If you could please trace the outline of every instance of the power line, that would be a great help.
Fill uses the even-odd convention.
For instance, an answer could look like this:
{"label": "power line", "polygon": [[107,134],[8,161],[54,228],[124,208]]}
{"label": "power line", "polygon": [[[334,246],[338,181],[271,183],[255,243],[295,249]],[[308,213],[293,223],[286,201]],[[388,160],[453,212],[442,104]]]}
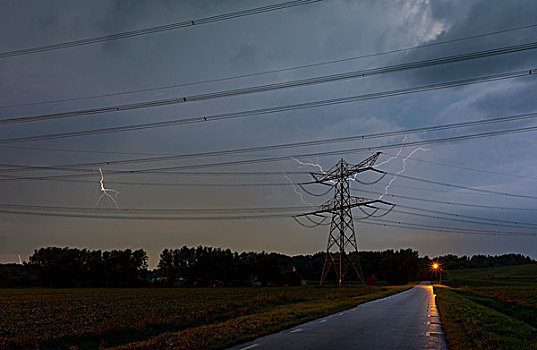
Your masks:
{"label": "power line", "polygon": [[124,126],[103,128],[90,130],[41,135],[4,139],[0,139],[0,144],[19,142],[24,142],[80,136],[138,130],[176,125],[199,123],[204,123],[210,121],[230,119],[288,111],[355,102],[366,100],[396,96],[405,95],[411,93],[436,90],[439,89],[463,86],[472,84],[516,78],[532,75],[533,70],[520,71],[498,74],[462,80],[426,85],[410,88],[400,89],[355,96],[316,101],[298,104],[266,108],[239,112],[219,114],[202,117],[196,117],[152,123],[148,123]]}
{"label": "power line", "polygon": [[211,23],[268,12],[318,2],[323,0],[296,0],[245,10],[233,12],[202,18],[173,23],[164,25],[151,27],[101,36],[47,45],[16,50],[0,53],[0,59],[37,53],[74,47],[89,45],[97,43],[134,37],[179,29],[192,26]]}
{"label": "power line", "polygon": [[[289,211],[306,210],[316,208],[315,206],[299,206],[277,207],[221,208],[120,208],[74,207],[47,206],[41,205],[26,205],[7,203],[0,203],[0,208],[5,208],[24,211],[28,210],[49,211],[74,212],[91,213],[112,213],[135,214],[164,214],[193,213],[215,214],[230,213],[257,213]],[[495,226],[536,228],[537,224],[497,219],[493,218],[486,218],[452,213],[410,206],[406,205],[396,204],[396,207],[438,214],[437,216],[427,215],[409,212],[393,209],[394,212],[410,215],[446,220],[489,225]],[[460,218],[474,219],[479,221],[464,220]],[[443,216],[452,216],[450,217],[441,217]]]}
{"label": "power line", "polygon": [[326,65],[351,61],[365,58],[374,57],[395,53],[441,45],[478,38],[537,27],[537,23],[523,26],[469,36],[426,44],[403,48],[385,51],[377,53],[373,53],[356,56],[340,59],[314,63],[284,68],[265,71],[205,80],[193,82],[170,85],[159,87],[131,90],[119,92],[86,96],[27,103],[6,105],[0,106],[0,109],[26,106],[30,106],[64,102],[85,100],[97,98],[117,96],[135,93],[163,90],[196,85],[226,81],[249,77],[285,72],[293,70],[316,67]]}
{"label": "power line", "polygon": [[[305,79],[294,80],[251,87],[219,91],[215,92],[188,96],[183,96],[171,98],[110,106],[97,108],[76,110],[66,112],[43,114],[39,115],[14,117],[0,120],[0,124],[16,123],[85,116],[113,112],[142,109],[154,107],[180,104],[189,102],[202,101],[219,98],[236,96],[300,87],[364,77],[408,70],[464,61],[513,53],[520,52],[537,48],[537,42],[533,42],[525,44],[516,45],[458,55],[437,58],[382,67],[321,76]],[[529,73],[526,69],[523,73]]]}
{"label": "power line", "polygon": [[82,207],[74,207],[34,205],[26,205],[7,203],[0,203],[0,208],[4,208],[23,211],[29,210],[40,211],[80,212],[81,213],[109,213],[116,214],[120,213],[125,214],[190,214],[194,213],[199,214],[218,214],[241,213],[252,213],[281,212],[303,210],[315,208],[314,206],[297,206],[275,207],[250,207],[228,208],[116,208]]}
{"label": "power line", "polygon": [[[404,178],[412,180],[417,181],[454,188],[462,189],[477,192],[506,196],[530,199],[537,199],[537,196],[518,194],[488,190],[478,188],[470,187],[459,185],[427,179],[420,178],[402,174],[399,174],[398,177]],[[397,175],[394,173],[386,172],[382,171],[382,173],[386,173],[390,175]]]}
{"label": "power line", "polygon": [[[303,186],[313,184],[313,182],[274,182],[252,183],[227,183],[191,182],[171,182],[129,181],[113,181],[107,181],[108,184],[113,185],[142,186],[167,187],[233,187],[237,188],[260,187],[280,187],[299,186],[305,192],[311,195],[319,196],[323,196],[329,193],[329,191],[320,195],[311,193]],[[272,172],[268,174],[264,173],[248,173],[238,172],[219,174],[215,172],[211,173],[201,172],[190,172],[186,173],[180,172],[178,173],[164,173],[168,175],[216,175],[220,176],[225,175],[237,176],[242,175],[276,175],[281,176],[293,174],[293,172]],[[58,178],[37,177],[25,180],[42,181],[49,181],[67,183],[74,183],[95,184],[96,182],[92,180],[68,179],[59,177]],[[446,192],[436,189],[430,189],[392,184],[391,187],[417,190],[421,190],[444,193]],[[307,172],[294,172],[296,174],[310,174]],[[3,177],[7,179],[15,180],[17,178]],[[156,173],[159,175],[163,173]]]}
{"label": "power line", "polygon": [[[524,178],[537,180],[537,177],[517,174],[499,172],[481,169],[478,169],[464,166],[456,165],[450,163],[446,163],[434,161],[426,160],[415,158],[410,158],[406,160],[412,160],[412,161],[424,163],[447,167],[454,169],[458,169],[471,171],[481,173],[511,177]],[[391,153],[383,152],[385,154],[391,156],[397,156]]]}
{"label": "power line", "polygon": [[0,145],[0,148],[9,149],[21,150],[28,151],[42,151],[47,152],[70,153],[97,154],[103,154],[126,155],[142,155],[147,156],[151,155],[155,156],[160,155],[170,155],[170,153],[144,152],[129,152],[113,151],[78,149],[74,148],[72,149],[60,148],[38,147],[32,147],[12,146]]}
{"label": "power line", "polygon": [[[163,156],[174,155],[170,153],[144,152],[129,152],[111,151],[89,150],[58,148],[36,147],[29,147],[9,146],[1,145],[0,148],[50,152],[80,153],[87,154],[105,154],[122,155]],[[419,159],[420,158],[409,158],[408,160],[440,166],[482,173],[509,177],[524,178],[537,180],[537,177],[517,174],[506,173],[474,168],[442,162]],[[262,175],[307,174],[310,172],[304,171],[281,171],[277,172],[268,171],[264,172],[191,172],[169,173],[162,173],[168,175],[178,174],[179,175],[229,175],[233,176],[240,175]],[[389,156],[396,156],[396,154],[387,152],[382,153]],[[115,181],[112,183],[121,184],[130,184],[125,182],[119,182]],[[11,170],[15,171],[15,169],[2,169],[0,172]],[[18,166],[10,164],[9,167],[16,167]],[[429,190],[431,189],[419,188],[421,190]],[[91,181],[82,181],[86,183]],[[398,186],[402,187],[406,186]]]}
{"label": "power line", "polygon": [[379,226],[388,227],[403,228],[415,230],[431,231],[440,232],[452,233],[469,234],[488,235],[497,236],[537,236],[537,233],[528,233],[506,232],[493,232],[482,230],[478,230],[457,228],[440,226],[428,225],[416,224],[399,221],[386,220],[382,219],[374,219],[378,222],[367,221],[365,220],[357,221],[360,223]]}
{"label": "power line", "polygon": [[136,220],[166,220],[181,221],[179,220],[187,221],[230,220],[268,219],[285,218],[290,218],[292,214],[274,214],[252,215],[219,216],[152,216],[130,215],[109,215],[93,214],[71,213],[48,212],[26,211],[21,211],[5,209],[0,209],[0,213],[7,214],[17,214],[47,217],[79,218],[94,219],[113,219]]}
{"label": "power line", "polygon": [[[240,220],[263,219],[288,219],[297,214],[277,214],[255,215],[219,216],[197,216],[193,217],[177,216],[146,216],[136,215],[132,216],[122,215],[108,215],[90,214],[68,213],[47,213],[32,211],[21,211],[0,209],[0,213],[5,214],[28,215],[46,217],[79,218],[86,219],[114,219],[156,221],[180,221],[219,220]],[[534,236],[537,235],[533,233],[503,232],[493,232],[481,230],[465,229],[428,225],[415,224],[398,221],[375,219],[376,222],[362,220],[358,223],[388,227],[407,228],[421,230],[467,234],[478,234],[500,236]]]}
{"label": "power line", "polygon": [[[532,119],[537,117],[537,112],[520,114],[470,121],[409,129],[368,134],[317,140],[281,144],[215,151],[202,152],[187,154],[163,155],[159,156],[120,160],[114,160],[99,162],[80,163],[60,166],[63,168],[102,165],[132,164],[139,163],[183,159],[188,159],[212,156],[233,155],[245,153],[305,147],[346,142],[381,138],[435,131],[440,131],[466,127],[487,125],[499,123]],[[10,165],[0,164],[0,166],[12,166]],[[1,173],[7,170],[0,170]],[[52,169],[46,167],[43,169]],[[28,169],[26,166],[22,168]],[[11,169],[10,171],[18,169]]]}
{"label": "power line", "polygon": [[[532,227],[537,226],[537,223],[522,222],[518,221],[505,220],[494,218],[488,218],[476,216],[462,214],[442,211],[435,210],[428,208],[424,208],[406,205],[401,204],[397,204],[397,208],[402,208],[441,215],[442,216],[448,216],[452,218],[462,218],[479,220],[484,221],[500,223],[505,224],[511,224],[517,227],[521,226]],[[437,216],[435,217],[443,219],[449,219],[441,217]]]}
{"label": "power line", "polygon": [[[435,143],[451,142],[510,134],[537,131],[537,126],[528,127],[465,135],[425,140],[399,143],[395,144],[370,147],[354,148],[341,150],[318,152],[254,159],[190,165],[173,166],[132,170],[124,170],[108,171],[108,174],[124,174],[147,173],[155,171],[166,171],[219,166],[226,166],[270,162],[285,160],[302,157],[314,157],[338,155],[352,153],[369,152],[379,150],[397,148],[411,146],[425,145]],[[72,174],[70,175],[59,175],[31,177],[13,177],[0,179],[0,181],[29,180],[36,180],[47,179],[92,176],[95,174]],[[74,171],[84,171],[84,169],[79,169],[56,167],[52,167],[26,166],[26,168]]]}
{"label": "power line", "polygon": [[516,224],[500,223],[481,221],[464,219],[462,218],[444,217],[436,215],[430,215],[411,212],[397,209],[393,209],[393,213],[397,213],[425,218],[429,218],[441,220],[452,221],[475,224],[492,226],[499,227],[522,228],[535,229],[537,226],[536,224],[532,225]]}
{"label": "power line", "polygon": [[[47,217],[81,218],[90,219],[115,219],[138,220],[172,220],[176,221],[183,220],[187,221],[206,220],[236,220],[259,219],[290,218],[298,213],[293,214],[289,213],[275,214],[249,215],[251,214],[241,215],[213,216],[164,216],[148,215],[144,216],[140,215],[120,215],[116,214],[112,215],[105,215],[101,213],[93,214],[82,213],[63,211],[65,212],[46,212],[35,210],[26,210],[22,209],[0,209],[0,213],[7,214],[29,215]],[[431,230],[436,230],[440,232],[467,233],[477,234],[496,235],[521,236],[535,236],[535,233],[505,232],[501,232],[482,230],[457,228],[432,225],[409,223],[401,221],[397,221],[380,219],[372,219],[376,222],[371,222],[367,220],[355,220],[364,223],[383,226],[405,228]],[[85,208],[95,211],[96,208]]]}
{"label": "power line", "polygon": [[[516,211],[537,211],[537,208],[518,207],[500,206],[484,205],[468,203],[449,201],[436,200],[428,198],[421,198],[403,195],[395,194],[391,194],[389,193],[384,195],[386,196],[396,198],[406,199],[425,202],[447,205],[469,207],[485,209],[490,209]],[[358,189],[362,192],[366,193],[380,195],[384,193],[372,191],[362,189]]]}

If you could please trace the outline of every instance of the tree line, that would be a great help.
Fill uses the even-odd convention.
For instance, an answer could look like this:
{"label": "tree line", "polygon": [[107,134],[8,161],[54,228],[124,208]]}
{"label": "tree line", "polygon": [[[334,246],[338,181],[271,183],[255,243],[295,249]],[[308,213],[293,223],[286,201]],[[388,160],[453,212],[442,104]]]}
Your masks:
{"label": "tree line", "polygon": [[[308,255],[290,256],[278,253],[254,252],[237,253],[227,249],[207,247],[184,247],[174,249],[165,249],[161,252],[157,270],[148,271],[147,266],[148,257],[145,251],[128,249],[107,251],[70,248],[48,247],[35,250],[28,262],[22,265],[8,264],[0,264],[0,287],[31,286],[56,287],[131,287],[151,285],[180,286],[299,285],[302,280],[319,281],[325,258],[324,252]],[[446,255],[432,259],[428,257],[419,257],[418,251],[408,249],[390,250],[381,251],[364,251],[359,253],[360,266],[364,277],[374,276],[376,280],[386,281],[391,284],[402,284],[411,281],[437,279],[438,275],[431,268],[432,261],[439,261],[442,265],[443,270],[525,264],[535,262],[532,258],[518,254],[507,254],[496,256],[482,255],[466,256]],[[359,280],[353,269],[348,269],[347,280]],[[328,281],[335,279],[335,274],[330,270]]]}
{"label": "tree line", "polygon": [[146,273],[148,256],[144,250],[133,250],[128,249],[107,251],[70,248],[47,247],[35,250],[26,266],[30,274],[33,274],[34,282],[37,286],[52,287],[132,287],[140,285]]}
{"label": "tree line", "polygon": [[224,250],[219,248],[204,247],[190,248],[185,246],[179,249],[164,249],[160,256],[158,267],[160,273],[169,284],[220,285],[249,285],[254,284],[265,285],[275,284],[282,285],[295,285],[300,284],[301,278],[292,265],[292,258],[279,253],[253,252],[241,253],[233,252],[229,249]]}
{"label": "tree line", "polygon": [[505,254],[496,256],[484,255],[474,255],[470,257],[464,256],[459,257],[452,254],[441,256],[437,258],[441,262],[444,269],[449,270],[468,268],[475,268],[490,267],[514,265],[527,264],[535,262],[534,260],[527,256],[520,254]]}

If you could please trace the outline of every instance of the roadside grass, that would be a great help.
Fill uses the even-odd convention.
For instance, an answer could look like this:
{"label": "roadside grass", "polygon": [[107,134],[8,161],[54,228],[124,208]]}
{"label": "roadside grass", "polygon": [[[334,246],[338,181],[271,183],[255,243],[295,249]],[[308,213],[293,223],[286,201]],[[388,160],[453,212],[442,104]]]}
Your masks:
{"label": "roadside grass", "polygon": [[469,348],[484,349],[537,349],[537,264],[455,270],[447,271],[447,277],[446,284],[452,287],[438,286],[434,288],[437,295],[437,302],[445,335],[450,349],[465,349]]}
{"label": "roadside grass", "polygon": [[[524,322],[533,327],[537,328],[537,309],[534,307],[518,303],[512,302],[510,297],[506,297],[498,298],[497,289],[487,288],[489,293],[493,291],[492,296],[487,295],[477,290],[467,288],[465,289],[454,289],[455,292],[479,304]],[[515,290],[509,290],[505,291],[505,288],[500,288],[502,295],[508,295],[507,293],[511,292],[516,293],[519,287],[513,288],[510,288]],[[537,291],[534,286],[526,292],[531,292],[534,299],[537,295]]]}
{"label": "roadside grass", "polygon": [[334,295],[324,300],[316,300],[285,305],[269,308],[266,311],[234,318],[223,322],[191,328],[179,332],[163,334],[145,341],[132,343],[114,348],[114,350],[139,349],[218,349],[249,341],[258,337],[286,329],[305,322],[351,308],[368,301],[385,297],[410,288],[414,285],[398,286],[385,287],[374,293],[353,297],[339,298]]}
{"label": "roadside grass", "polygon": [[436,300],[449,349],[453,350],[464,349],[537,349],[537,329],[515,317],[516,315],[508,315],[495,309],[505,310],[509,305],[497,306],[506,303],[498,300],[487,306],[479,303],[479,296],[465,295],[465,290],[455,290],[447,287],[435,285],[434,289],[437,296]]}
{"label": "roadside grass", "polygon": [[[193,335],[210,327],[217,337],[209,337],[211,343],[220,336],[222,343],[228,344],[231,331],[228,327],[243,329],[241,337],[254,337],[263,333],[264,329],[276,330],[291,326],[307,319],[318,317],[353,306],[365,301],[396,293],[412,286],[386,287],[361,286],[340,288],[332,287],[215,288],[125,289],[0,289],[0,349],[26,348],[63,349],[90,349],[110,347],[158,338],[161,334],[173,334],[176,339],[178,333],[184,332],[185,339],[193,339]],[[260,326],[249,329],[242,327],[237,319],[251,317],[243,320]],[[222,325],[222,330],[218,331],[218,324]],[[233,338],[232,342],[240,340]]]}
{"label": "roadside grass", "polygon": [[537,283],[530,286],[475,286],[471,288],[472,292],[484,296],[497,299],[507,303],[513,303],[522,306],[533,307],[531,308],[537,309]]}

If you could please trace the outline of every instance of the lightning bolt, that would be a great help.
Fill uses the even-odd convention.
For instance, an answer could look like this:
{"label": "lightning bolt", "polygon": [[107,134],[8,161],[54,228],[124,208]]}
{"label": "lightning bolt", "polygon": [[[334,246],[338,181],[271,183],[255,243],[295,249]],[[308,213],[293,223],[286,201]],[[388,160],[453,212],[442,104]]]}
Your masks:
{"label": "lightning bolt", "polygon": [[[411,152],[404,158],[403,159],[403,166],[401,170],[394,175],[396,176],[393,177],[385,188],[384,193],[378,198],[381,199],[386,195],[387,195],[389,189],[394,182],[400,174],[402,174],[406,169],[406,161],[412,157],[415,153],[419,151],[423,151],[425,152],[431,150],[429,149],[420,147],[415,149]],[[397,154],[398,156],[401,152],[401,149]]]}
{"label": "lightning bolt", "polygon": [[[318,160],[317,159],[317,163],[303,162],[295,158],[291,158],[301,165],[305,166],[309,166],[317,168],[325,175],[327,174],[324,170],[320,164],[318,164]],[[336,182],[332,180],[328,181],[333,184]]]}
{"label": "lightning bolt", "polygon": [[99,168],[99,170],[101,177],[100,182],[99,180],[100,185],[100,189],[102,193],[98,198],[96,206],[98,206],[99,205],[102,198],[106,197],[110,199],[117,209],[119,209],[118,202],[118,197],[119,193],[117,190],[105,188],[104,183],[104,177],[103,172],[101,168]]}
{"label": "lightning bolt", "polygon": [[[390,162],[395,159],[399,157],[402,152],[403,148],[403,146],[401,146],[398,152],[395,156],[393,156],[379,164],[375,165],[378,167],[379,167]],[[405,135],[402,141],[403,144],[406,141],[407,137],[407,135]]]}
{"label": "lightning bolt", "polygon": [[17,252],[18,261],[21,266],[22,264],[22,259],[20,254],[18,253]]}
{"label": "lightning bolt", "polygon": [[321,165],[317,163],[315,163],[303,162],[295,158],[291,158],[295,161],[301,165],[308,166],[316,167],[317,168],[324,174],[326,174]]}
{"label": "lightning bolt", "polygon": [[[303,193],[298,190],[296,185],[295,185],[290,177],[286,174],[284,176],[289,182],[292,185],[294,193],[296,193],[300,198],[303,203],[311,206],[313,204],[309,202],[304,199]],[[291,158],[299,164],[305,166],[310,166],[319,169],[323,174],[327,174],[326,173],[320,164],[318,164],[318,160],[317,159],[317,163],[303,162],[298,159],[294,158]]]}
{"label": "lightning bolt", "polygon": [[291,178],[286,174],[284,174],[284,176],[289,182],[292,185],[294,193],[295,193],[299,196],[301,200],[304,204],[312,206],[313,204],[305,200],[302,192],[298,191],[297,187],[293,182]]}

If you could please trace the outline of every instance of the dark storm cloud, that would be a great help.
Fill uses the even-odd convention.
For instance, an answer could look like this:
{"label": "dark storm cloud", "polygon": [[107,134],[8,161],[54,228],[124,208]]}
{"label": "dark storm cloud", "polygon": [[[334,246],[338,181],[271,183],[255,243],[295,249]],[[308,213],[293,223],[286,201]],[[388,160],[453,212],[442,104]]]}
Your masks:
{"label": "dark storm cloud", "polygon": [[[2,60],[0,64],[2,104],[40,101],[170,85],[278,69],[441,41],[532,23],[537,17],[537,4],[533,1],[333,1],[131,39]],[[153,153],[187,153],[337,137],[413,127],[527,111],[535,108],[535,83],[513,80],[369,101],[220,122],[24,144],[15,146]],[[130,246],[148,248],[154,266],[162,247],[207,244],[242,250],[252,249],[290,253],[309,253],[325,248],[326,230],[304,230],[290,220],[227,222],[142,222],[41,218],[5,216],[0,234],[6,238],[0,246],[4,261],[15,260],[17,250],[27,255],[37,246],[53,244],[105,249]],[[131,2],[118,0],[93,2],[8,2],[1,13],[1,52],[9,50],[153,26],[265,5],[267,1],[185,1]],[[236,111],[368,93],[524,68],[536,63],[534,51],[498,58],[303,88],[137,111],[14,126],[0,130],[0,137],[86,129]],[[1,110],[2,116],[37,114],[230,89],[399,63],[533,41],[536,29],[366,59],[248,78],[110,98]],[[119,190],[121,207],[226,207],[298,205],[302,203],[289,187],[256,189],[172,188],[114,185]],[[506,240],[403,230],[388,230],[358,225],[360,247],[367,249],[413,247],[425,254],[502,252],[504,248],[537,256],[532,238]],[[505,172],[502,163],[521,174],[536,174],[535,155],[518,150],[536,147],[533,133],[456,144],[431,146],[431,151],[417,153],[417,158]],[[92,207],[99,195],[98,172],[95,168],[94,184],[32,182],[1,184],[2,202]],[[479,174],[409,161],[407,174],[509,192],[533,191],[532,181]],[[124,155],[82,154],[1,149],[4,163],[49,165],[135,157]],[[490,198],[444,189],[440,192],[394,187],[391,193],[482,203],[490,202]],[[256,179],[204,177],[172,178],[148,175],[140,179],[149,181],[232,182],[287,181],[284,177]],[[305,170],[292,162],[226,168],[225,170]],[[306,150],[315,151],[376,145],[402,141],[402,136],[374,143],[361,142]],[[199,160],[203,162],[249,159],[232,156]],[[399,172],[403,163],[399,160],[386,165],[386,170]],[[410,187],[427,186],[400,179],[395,183]],[[514,200],[510,205],[530,207],[534,202]],[[323,166],[330,167],[337,157],[319,159]],[[499,214],[476,209],[475,215],[494,217]],[[409,136],[408,141],[451,134]],[[349,161],[360,161],[366,154],[345,155]],[[106,180],[130,180],[106,175],[110,167],[104,167]],[[383,192],[385,181],[373,189]],[[392,219],[413,220],[400,214]],[[175,162],[163,165],[182,165],[187,163]],[[308,198],[318,204],[323,199]],[[278,151],[277,155],[294,151]]]}
{"label": "dark storm cloud", "polygon": [[[440,1],[438,6],[433,1],[433,16],[439,20],[448,22],[452,25],[444,31],[428,44],[461,38],[534,24],[537,11],[537,3],[533,1],[514,1],[510,2],[498,1],[479,1],[477,2],[467,2],[467,13],[456,11],[460,4],[447,4]],[[461,76],[476,76],[523,69],[535,68],[535,49],[524,53],[510,54],[495,58],[482,59],[462,64],[454,64],[439,68],[414,72],[409,76],[420,82],[433,80],[446,80]],[[418,59],[447,56],[460,52],[472,52],[531,42],[535,42],[536,28],[530,28],[522,30],[501,34],[472,39],[448,45],[438,45],[433,48],[416,50],[409,55],[407,59],[413,61]]]}

